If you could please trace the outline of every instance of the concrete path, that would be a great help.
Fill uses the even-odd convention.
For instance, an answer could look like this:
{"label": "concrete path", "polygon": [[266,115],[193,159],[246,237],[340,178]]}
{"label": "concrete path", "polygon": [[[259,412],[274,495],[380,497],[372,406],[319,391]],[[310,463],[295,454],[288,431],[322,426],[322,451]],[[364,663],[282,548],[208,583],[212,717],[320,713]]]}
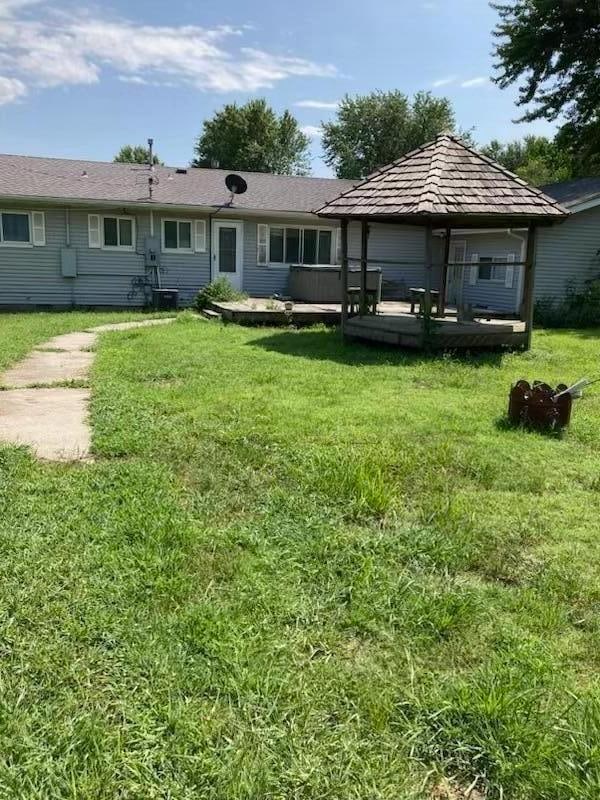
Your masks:
{"label": "concrete path", "polygon": [[74,381],[84,382],[87,378],[94,356],[92,350],[100,333],[171,323],[175,318],[160,319],[102,325],[83,331],[57,336],[40,345],[26,358],[6,371],[0,378],[0,384],[5,390],[0,392],[0,440],[10,443],[30,446],[39,458],[58,461],[90,459],[91,434],[88,422],[87,407],[90,396],[90,389],[56,386]]}

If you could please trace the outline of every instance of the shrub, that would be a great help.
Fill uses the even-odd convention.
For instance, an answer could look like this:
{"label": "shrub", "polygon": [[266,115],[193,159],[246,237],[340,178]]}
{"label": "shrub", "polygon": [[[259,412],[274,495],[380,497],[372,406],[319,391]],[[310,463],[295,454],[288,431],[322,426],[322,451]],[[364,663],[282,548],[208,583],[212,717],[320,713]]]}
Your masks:
{"label": "shrub", "polygon": [[589,282],[585,288],[579,291],[571,284],[567,286],[564,299],[558,302],[551,298],[545,298],[538,301],[535,306],[534,318],[537,323],[546,327],[579,328],[590,327],[600,325],[600,280],[596,279]]}
{"label": "shrub", "polygon": [[229,280],[225,277],[220,277],[203,287],[196,296],[195,301],[195,305],[199,311],[207,307],[213,302],[228,302],[246,299],[246,295],[233,287]]}

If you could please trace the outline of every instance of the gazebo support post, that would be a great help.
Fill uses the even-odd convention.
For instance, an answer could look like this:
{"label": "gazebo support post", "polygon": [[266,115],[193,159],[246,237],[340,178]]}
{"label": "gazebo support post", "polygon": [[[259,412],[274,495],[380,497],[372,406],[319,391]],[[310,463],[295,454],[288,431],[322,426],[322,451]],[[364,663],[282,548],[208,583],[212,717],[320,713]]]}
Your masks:
{"label": "gazebo support post", "polygon": [[345,333],[348,317],[348,219],[342,219],[340,224],[341,232],[341,316],[341,327],[342,335],[345,335]]}
{"label": "gazebo support post", "polygon": [[423,342],[426,349],[429,345],[429,341],[431,329],[431,322],[432,302],[431,297],[433,246],[433,229],[431,225],[427,225],[425,235],[425,294],[423,300],[422,317]]}
{"label": "gazebo support post", "polygon": [[446,303],[447,284],[451,236],[451,229],[448,225],[445,231],[444,252],[441,277],[441,281],[439,293],[438,310],[438,317],[445,317]]}
{"label": "gazebo support post", "polygon": [[529,350],[531,345],[533,322],[534,300],[535,260],[535,250],[537,229],[535,223],[531,222],[528,228],[525,263],[524,267],[525,271],[523,285],[523,295],[521,309],[521,316],[526,324],[526,340],[525,349]]}
{"label": "gazebo support post", "polygon": [[368,253],[368,222],[364,218],[361,222],[361,248],[360,271],[360,296],[359,303],[361,316],[366,314],[367,310],[367,275]]}

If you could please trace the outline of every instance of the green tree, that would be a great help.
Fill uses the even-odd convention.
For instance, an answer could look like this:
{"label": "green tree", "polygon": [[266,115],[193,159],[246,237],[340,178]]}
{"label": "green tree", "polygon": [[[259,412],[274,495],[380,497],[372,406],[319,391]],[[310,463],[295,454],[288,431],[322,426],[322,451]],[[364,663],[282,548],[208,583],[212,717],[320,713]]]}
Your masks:
{"label": "green tree", "polygon": [[[112,162],[120,163],[148,164],[150,155],[148,147],[141,145],[128,145],[123,146],[115,156]],[[156,165],[163,164],[155,153],[153,156],[153,163]]]}
{"label": "green tree", "polygon": [[567,180],[572,177],[572,165],[571,158],[566,148],[543,136],[527,135],[524,139],[502,144],[497,140],[492,140],[489,145],[481,148],[481,152],[504,166],[529,183],[536,186]]}
{"label": "green tree", "polygon": [[399,91],[376,91],[366,95],[353,97],[346,95],[340,103],[335,120],[323,123],[323,146],[326,163],[334,169],[339,178],[357,179],[363,177],[382,165],[389,163],[432,139],[441,132],[455,129],[455,117],[450,101],[446,98],[436,98],[427,92],[417,92],[412,100]]}
{"label": "green tree", "polygon": [[192,165],[198,167],[218,167],[231,170],[266,172],[270,173],[304,175],[310,172],[308,151],[310,140],[300,129],[297,121],[287,110],[279,117],[263,98],[248,101],[245,105],[227,104],[210,119],[203,123],[203,129],[196,143]]}
{"label": "green tree", "polygon": [[512,2],[495,2],[491,5],[499,13],[499,21],[493,33],[496,40],[495,52],[497,76],[493,79],[502,88],[518,83],[519,92],[518,105],[528,107],[520,120],[529,121],[542,118],[552,121],[563,115],[567,120],[567,132],[557,140],[572,154],[575,174],[596,173],[600,167],[600,139],[597,134],[600,126],[600,75],[598,69],[598,54],[600,50],[600,3],[596,0],[512,0]]}
{"label": "green tree", "polygon": [[571,121],[560,127],[556,135],[555,141],[557,146],[568,152],[571,160],[573,177],[582,177],[600,175],[600,117],[592,122],[584,124]]}

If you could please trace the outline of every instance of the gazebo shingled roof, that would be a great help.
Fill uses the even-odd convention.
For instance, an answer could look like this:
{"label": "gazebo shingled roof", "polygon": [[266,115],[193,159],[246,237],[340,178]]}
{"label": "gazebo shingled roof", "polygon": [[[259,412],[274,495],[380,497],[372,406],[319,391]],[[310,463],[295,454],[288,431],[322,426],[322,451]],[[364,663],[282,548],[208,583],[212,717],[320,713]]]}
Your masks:
{"label": "gazebo shingled roof", "polygon": [[451,134],[440,134],[435,140],[407,154],[394,162],[375,171],[362,182],[346,191],[317,211],[320,216],[353,219],[369,218],[389,221],[444,225],[467,221],[471,224],[497,224],[508,226],[524,221],[541,222],[559,221],[569,213],[555,200],[527,183],[497,163],[479,153]]}

